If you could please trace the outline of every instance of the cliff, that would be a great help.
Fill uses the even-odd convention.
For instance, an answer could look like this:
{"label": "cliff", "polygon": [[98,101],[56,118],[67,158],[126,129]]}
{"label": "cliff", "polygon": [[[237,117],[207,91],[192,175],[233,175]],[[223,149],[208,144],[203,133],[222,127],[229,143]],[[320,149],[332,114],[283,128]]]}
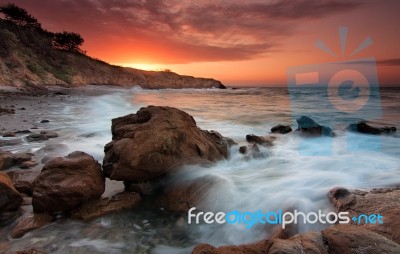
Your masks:
{"label": "cliff", "polygon": [[22,88],[27,87],[39,87],[44,86],[59,85],[67,87],[73,87],[91,84],[98,85],[113,85],[126,87],[139,86],[150,89],[171,88],[224,88],[221,82],[213,79],[197,78],[190,76],[184,76],[168,71],[147,71],[111,65],[98,59],[91,58],[81,51],[74,51],[57,48],[53,46],[55,34],[42,29],[41,27],[33,29],[29,27],[20,26],[5,19],[0,19],[0,85],[8,85]]}

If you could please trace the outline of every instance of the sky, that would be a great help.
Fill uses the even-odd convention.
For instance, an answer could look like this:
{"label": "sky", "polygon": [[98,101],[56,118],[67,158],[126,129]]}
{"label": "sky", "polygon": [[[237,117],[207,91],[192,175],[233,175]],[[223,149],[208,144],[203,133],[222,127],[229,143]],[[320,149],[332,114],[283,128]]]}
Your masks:
{"label": "sky", "polygon": [[[26,9],[41,22],[44,28],[53,32],[62,31],[71,31],[80,33],[85,40],[83,47],[88,55],[105,61],[112,64],[150,70],[161,70],[168,69],[181,74],[214,78],[229,86],[268,86],[285,85],[287,68],[312,64],[323,67],[323,63],[343,61],[356,61],[368,57],[374,57],[377,61],[379,84],[400,85],[400,1],[396,0],[253,0],[245,1],[235,0],[197,1],[154,0],[15,0],[10,1]],[[347,38],[345,48],[342,54],[339,32],[339,27],[347,27]],[[368,37],[373,41],[370,45],[356,54],[350,55]],[[322,40],[334,55],[316,47],[316,40]]]}

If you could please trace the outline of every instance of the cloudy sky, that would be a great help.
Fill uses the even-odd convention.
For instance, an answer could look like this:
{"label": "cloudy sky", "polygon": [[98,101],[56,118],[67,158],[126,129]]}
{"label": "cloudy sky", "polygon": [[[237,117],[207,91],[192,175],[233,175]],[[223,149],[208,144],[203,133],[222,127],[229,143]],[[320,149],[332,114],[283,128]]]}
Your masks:
{"label": "cloudy sky", "polygon": [[[135,0],[13,0],[12,2],[26,9],[42,23],[43,27],[51,31],[72,31],[80,33],[85,39],[84,48],[89,55],[119,65],[148,69],[162,69],[167,68],[182,74],[216,78],[229,85],[269,85],[286,84],[286,67],[346,60],[355,60],[366,57],[375,57],[378,61],[379,83],[392,84],[400,84],[400,34],[399,30],[400,20],[400,1],[394,0],[375,1],[371,0],[285,0],[216,1]],[[342,56],[338,28],[348,27],[346,50]],[[373,44],[355,55],[349,56],[367,37],[372,37]],[[330,55],[314,46],[319,38],[337,55]]]}

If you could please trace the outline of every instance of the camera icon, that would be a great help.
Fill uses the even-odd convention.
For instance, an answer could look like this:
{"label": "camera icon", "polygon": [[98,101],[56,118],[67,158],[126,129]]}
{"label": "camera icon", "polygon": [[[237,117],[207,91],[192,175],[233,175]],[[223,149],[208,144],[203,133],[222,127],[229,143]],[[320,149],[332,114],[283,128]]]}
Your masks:
{"label": "camera icon", "polygon": [[[380,118],[382,113],[376,64],[375,57],[366,58],[353,60],[292,67],[287,68],[288,92],[289,92],[291,112],[294,124],[296,119],[302,116],[306,116],[310,117],[320,124],[330,127],[344,126],[362,120],[371,120]],[[328,155],[332,154],[332,139],[325,138],[317,141],[308,141],[304,138],[299,147],[301,153],[307,155]],[[347,141],[347,150],[351,149],[355,150],[357,148],[352,145],[355,137],[349,134]],[[314,145],[309,142],[318,142],[318,151],[311,149]],[[378,146],[369,146],[373,149],[378,148]]]}

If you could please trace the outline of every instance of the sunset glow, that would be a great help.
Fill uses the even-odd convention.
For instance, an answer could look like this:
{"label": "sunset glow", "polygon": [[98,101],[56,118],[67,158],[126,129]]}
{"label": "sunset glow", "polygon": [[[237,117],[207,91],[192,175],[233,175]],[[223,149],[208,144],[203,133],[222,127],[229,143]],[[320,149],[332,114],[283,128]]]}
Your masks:
{"label": "sunset glow", "polygon": [[[364,57],[375,57],[378,62],[380,84],[400,84],[400,53],[398,49],[400,42],[400,35],[398,31],[400,2],[395,0],[381,2],[364,0],[289,1],[285,0],[269,1],[217,1],[212,3],[208,1],[162,1],[104,1],[76,1],[16,0],[15,3],[25,8],[41,21],[44,27],[51,31],[66,30],[78,32],[85,38],[84,48],[89,55],[113,64],[147,70],[159,70],[168,69],[181,74],[215,78],[227,85],[280,85],[286,83],[286,68],[291,66],[357,59]],[[348,27],[347,46],[343,56],[340,51],[339,27]],[[354,56],[349,55],[363,40],[370,36],[374,42],[367,48]],[[319,39],[325,42],[332,51],[339,53],[337,59],[314,46]]]}

